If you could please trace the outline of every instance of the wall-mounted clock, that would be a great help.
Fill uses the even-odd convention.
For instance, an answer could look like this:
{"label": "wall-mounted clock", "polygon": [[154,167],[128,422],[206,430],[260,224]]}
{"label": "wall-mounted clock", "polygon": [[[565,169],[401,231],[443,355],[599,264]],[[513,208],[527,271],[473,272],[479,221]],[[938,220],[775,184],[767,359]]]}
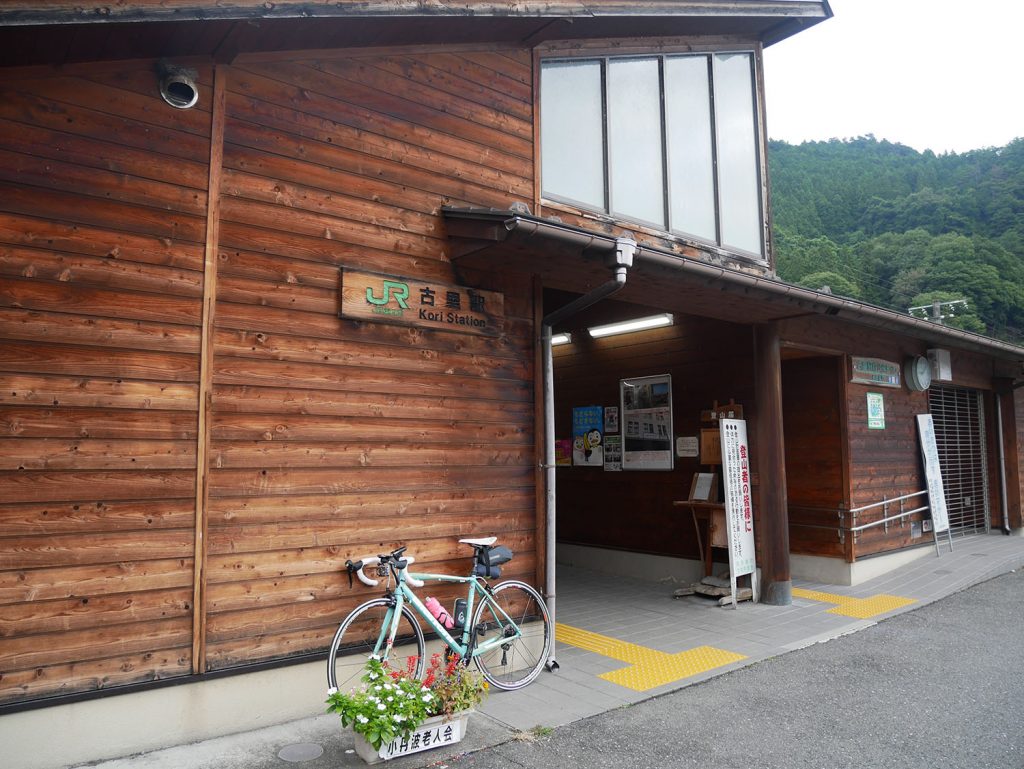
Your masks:
{"label": "wall-mounted clock", "polygon": [[904,377],[909,390],[919,392],[924,391],[928,389],[931,383],[931,365],[928,359],[923,356],[914,356],[907,359],[904,365]]}

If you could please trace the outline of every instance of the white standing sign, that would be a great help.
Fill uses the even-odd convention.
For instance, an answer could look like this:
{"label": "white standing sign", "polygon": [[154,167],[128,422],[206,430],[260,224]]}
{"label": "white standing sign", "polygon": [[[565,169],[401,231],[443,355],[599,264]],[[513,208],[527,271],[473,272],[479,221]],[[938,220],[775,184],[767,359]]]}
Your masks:
{"label": "white standing sign", "polygon": [[[923,462],[934,534],[936,538],[936,548],[938,548],[938,534],[945,531],[949,533],[950,529],[935,433],[933,419],[931,414],[921,414],[916,416],[920,437]],[[952,541],[950,532],[950,549],[952,552]]]}
{"label": "white standing sign", "polygon": [[751,574],[751,588],[755,602],[758,596],[749,453],[745,420],[720,419],[721,448],[725,499],[726,525],[728,536],[731,590],[733,606],[737,607],[737,577]]}

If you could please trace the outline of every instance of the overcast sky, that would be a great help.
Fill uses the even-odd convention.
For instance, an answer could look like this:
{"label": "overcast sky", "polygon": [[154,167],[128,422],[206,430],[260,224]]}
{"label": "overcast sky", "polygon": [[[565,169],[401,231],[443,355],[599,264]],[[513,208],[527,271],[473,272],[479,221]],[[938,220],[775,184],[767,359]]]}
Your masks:
{"label": "overcast sky", "polygon": [[1024,0],[829,0],[835,16],[765,50],[766,100],[769,138],[795,142],[856,137],[867,133],[923,151],[954,152],[1003,145],[1024,133]]}

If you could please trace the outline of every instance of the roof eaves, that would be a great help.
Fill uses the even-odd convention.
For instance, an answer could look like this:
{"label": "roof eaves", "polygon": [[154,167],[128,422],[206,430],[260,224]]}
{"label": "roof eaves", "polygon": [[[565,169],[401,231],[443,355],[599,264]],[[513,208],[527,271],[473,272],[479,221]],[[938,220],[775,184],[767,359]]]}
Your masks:
{"label": "roof eaves", "polygon": [[342,18],[433,17],[567,18],[627,18],[631,17],[672,18],[698,17],[777,18],[782,22],[773,28],[772,43],[833,15],[826,0],[748,0],[740,4],[732,0],[648,0],[638,3],[627,0],[523,0],[513,5],[493,0],[464,0],[454,3],[437,0],[369,0],[365,2],[338,2],[334,0],[233,0],[158,3],[128,0],[112,4],[74,0],[6,0],[0,11],[0,26],[37,26],[123,22],[180,22],[184,21]]}
{"label": "roof eaves", "polygon": [[[634,255],[637,262],[675,270],[688,276],[706,281],[718,281],[726,286],[761,294],[767,298],[787,300],[818,313],[863,325],[908,335],[938,344],[950,344],[961,348],[982,351],[1003,359],[1024,361],[1024,347],[968,331],[952,328],[885,308],[814,290],[684,257],[669,251],[641,244]],[[499,243],[518,235],[541,241],[546,240],[596,250],[614,251],[616,240],[614,236],[513,211],[444,207],[443,214],[450,221],[460,221],[465,224],[456,230],[463,236],[467,234],[466,223],[475,221],[487,226],[486,237]]]}

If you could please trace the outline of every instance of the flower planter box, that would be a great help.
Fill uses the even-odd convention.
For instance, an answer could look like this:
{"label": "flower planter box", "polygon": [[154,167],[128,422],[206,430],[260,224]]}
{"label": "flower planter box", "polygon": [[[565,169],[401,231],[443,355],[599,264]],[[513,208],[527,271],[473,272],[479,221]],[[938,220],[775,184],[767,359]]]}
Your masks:
{"label": "flower planter box", "polygon": [[407,738],[399,738],[389,743],[384,743],[379,750],[375,750],[369,742],[360,733],[354,733],[356,753],[368,764],[374,764],[430,749],[453,745],[459,742],[465,734],[469,711],[464,711],[454,715],[447,720],[445,715],[428,718]]}

